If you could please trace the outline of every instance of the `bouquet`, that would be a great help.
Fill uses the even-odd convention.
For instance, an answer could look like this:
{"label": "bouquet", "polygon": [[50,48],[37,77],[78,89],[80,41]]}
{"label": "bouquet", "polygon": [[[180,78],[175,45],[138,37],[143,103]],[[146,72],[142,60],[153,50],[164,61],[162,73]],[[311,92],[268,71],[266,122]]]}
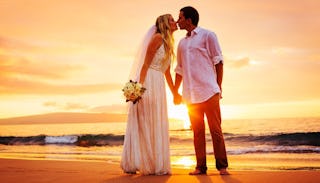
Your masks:
{"label": "bouquet", "polygon": [[143,87],[142,84],[139,83],[135,81],[129,80],[131,81],[127,82],[122,90],[124,95],[126,98],[126,102],[130,101],[134,102],[132,103],[134,104],[140,100],[143,93],[145,92],[146,88]]}

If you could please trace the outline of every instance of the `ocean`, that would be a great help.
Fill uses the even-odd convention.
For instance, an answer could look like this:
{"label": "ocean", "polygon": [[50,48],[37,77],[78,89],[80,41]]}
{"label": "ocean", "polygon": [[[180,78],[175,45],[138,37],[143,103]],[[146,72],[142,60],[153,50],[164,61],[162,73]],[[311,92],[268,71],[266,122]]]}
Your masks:
{"label": "ocean", "polygon": [[[223,120],[222,126],[225,140],[230,170],[320,170],[320,118],[280,118],[276,119],[251,119]],[[93,161],[103,161],[116,164],[120,163],[122,148],[126,126],[126,122],[107,122],[103,123],[75,123],[12,125],[0,125],[0,158],[37,159],[62,160]],[[172,120],[170,123],[170,143],[171,163],[173,167],[193,169],[195,165],[195,158],[193,146],[193,134],[191,130],[186,128],[183,121]],[[208,168],[215,169],[215,164],[212,143],[208,127],[206,127],[207,155]]]}

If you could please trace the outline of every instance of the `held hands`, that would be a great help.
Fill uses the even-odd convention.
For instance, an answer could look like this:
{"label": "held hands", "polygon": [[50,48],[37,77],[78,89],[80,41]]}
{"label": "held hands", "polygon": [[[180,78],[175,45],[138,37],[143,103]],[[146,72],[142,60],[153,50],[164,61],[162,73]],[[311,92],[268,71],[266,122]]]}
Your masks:
{"label": "held hands", "polygon": [[177,105],[181,104],[182,102],[182,96],[177,92],[176,91],[173,95],[174,99],[174,104]]}
{"label": "held hands", "polygon": [[175,83],[173,86],[172,92],[173,96],[173,101],[175,105],[178,105],[182,103],[183,101],[182,97],[179,93],[179,91],[178,93],[179,88],[182,78],[179,74],[176,74],[176,78]]}

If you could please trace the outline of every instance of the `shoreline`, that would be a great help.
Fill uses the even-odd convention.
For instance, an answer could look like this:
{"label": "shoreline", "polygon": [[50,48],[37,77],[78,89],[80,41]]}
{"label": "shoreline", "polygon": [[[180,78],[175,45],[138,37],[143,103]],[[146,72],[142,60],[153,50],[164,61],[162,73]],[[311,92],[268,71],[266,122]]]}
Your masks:
{"label": "shoreline", "polygon": [[[232,155],[228,155],[229,167],[228,169],[232,171],[301,171],[320,171],[320,155],[315,153],[311,154],[294,154],[272,153],[267,154],[254,154]],[[31,153],[26,154],[22,152],[10,153],[0,153],[0,159],[23,160],[48,161],[63,161],[86,162],[99,162],[97,163],[105,162],[111,165],[119,166],[120,162],[121,156],[99,155],[81,155],[74,154],[72,155],[68,154],[64,154]],[[170,159],[172,168],[174,169],[193,170],[196,164],[196,160],[194,155],[180,156],[174,156],[172,155]],[[207,155],[207,162],[208,170],[215,170],[215,160],[213,155]],[[51,149],[46,149],[49,151]]]}
{"label": "shoreline", "polygon": [[188,175],[189,169],[172,168],[172,175],[158,176],[143,176],[138,174],[132,175],[124,174],[118,165],[105,162],[89,161],[52,160],[34,160],[6,159],[0,158],[0,176],[2,181],[7,183],[22,182],[57,182],[61,183],[74,182],[88,182],[92,183],[97,182],[149,182],[158,183],[165,182],[169,183],[178,182],[183,182],[187,183],[192,182],[239,183],[243,182],[247,183],[260,182],[260,183],[269,182],[277,183],[284,182],[296,183],[300,182],[309,183],[314,183],[320,181],[320,171],[302,170],[296,171],[292,170],[280,171],[265,171],[229,170],[232,175],[224,176],[220,176],[216,170],[208,170],[208,175],[194,176]]}

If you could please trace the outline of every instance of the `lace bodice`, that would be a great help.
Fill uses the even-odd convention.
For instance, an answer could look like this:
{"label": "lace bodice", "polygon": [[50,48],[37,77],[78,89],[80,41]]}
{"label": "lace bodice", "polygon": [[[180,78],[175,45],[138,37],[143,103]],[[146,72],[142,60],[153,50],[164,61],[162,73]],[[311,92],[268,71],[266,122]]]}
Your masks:
{"label": "lace bodice", "polygon": [[151,67],[152,69],[160,71],[164,73],[166,71],[170,64],[170,59],[168,59],[165,61],[163,61],[164,56],[165,58],[165,53],[164,44],[162,44],[158,49],[150,65],[150,69]]}

